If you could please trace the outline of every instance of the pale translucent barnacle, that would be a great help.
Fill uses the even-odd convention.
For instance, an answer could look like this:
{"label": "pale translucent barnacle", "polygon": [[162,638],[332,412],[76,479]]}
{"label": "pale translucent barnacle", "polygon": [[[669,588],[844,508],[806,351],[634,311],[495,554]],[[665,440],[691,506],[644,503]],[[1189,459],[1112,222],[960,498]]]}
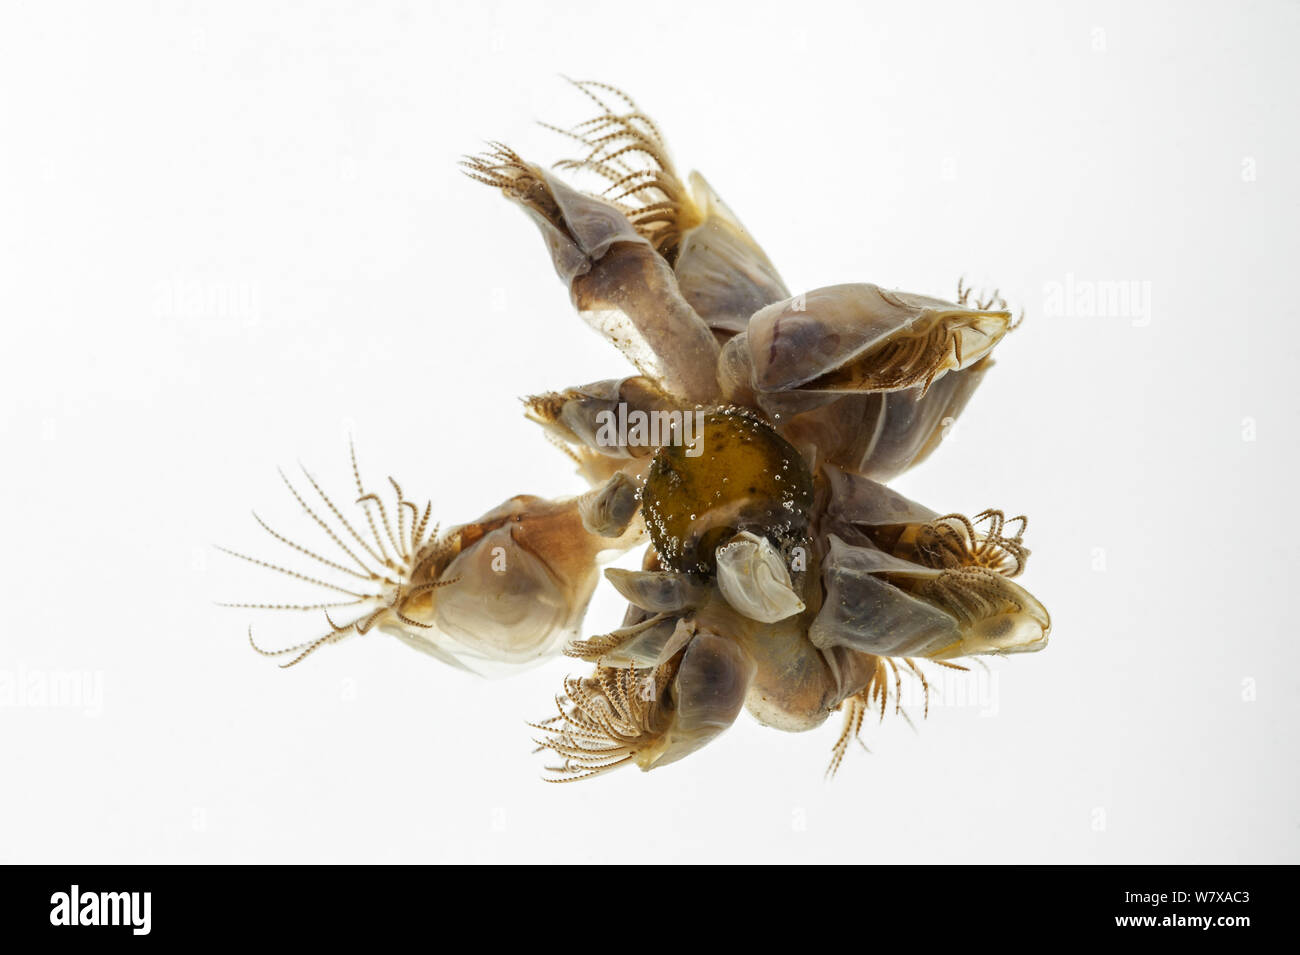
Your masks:
{"label": "pale translucent barnacle", "polygon": [[[961,668],[954,659],[1041,650],[1051,630],[1047,611],[1016,579],[1027,565],[1026,519],[987,509],[972,517],[933,511],[882,484],[931,456],[992,366],[991,351],[1017,323],[997,293],[976,300],[960,282],[953,301],[857,282],[792,294],[762,248],[700,174],[679,175],[659,127],[627,96],[601,83],[574,84],[596,107],[596,116],[562,131],[582,152],[548,170],[498,143],[463,164],[470,177],[498,189],[536,224],[555,272],[584,320],[631,361],[636,373],[526,398],[526,413],[574,463],[589,489],[563,501],[517,495],[476,520],[440,533],[394,481],[390,501],[367,491],[354,464],[355,510],[337,506],[308,475],[318,501],[289,488],[323,535],[328,554],[270,531],[320,573],[262,564],[343,599],[256,607],[324,614],[327,630],[313,640],[275,651],[296,663],[323,645],[377,629],[437,658],[484,673],[509,670],[557,655],[591,664],[590,674],[566,678],[551,717],[533,724],[539,745],[557,755],[551,780],[584,779],[624,765],[662,768],[716,740],[745,708],[759,723],[787,732],[811,731],[838,710],[845,719],[831,752],[834,772],[871,711],[900,710],[904,675],[930,688],[921,663]],[[608,569],[604,577],[629,603],[620,627],[583,637],[583,616],[606,559],[644,544],[641,571]]]}
{"label": "pale translucent barnacle", "polygon": [[584,778],[633,761],[644,770],[673,763],[709,743],[732,724],[743,708],[756,667],[752,660],[736,642],[704,629],[690,630],[685,645],[668,660],[651,669],[599,665],[591,678],[566,680],[564,693],[556,699],[557,717],[533,726],[544,734],[538,743],[563,757],[563,764],[551,768],[562,778]]}
{"label": "pale translucent barnacle", "polygon": [[745,616],[760,622],[774,623],[806,610],[806,606],[794,588],[786,561],[769,539],[743,530],[716,551],[716,572],[718,587],[723,596],[734,609]]}
{"label": "pale translucent barnacle", "polygon": [[285,485],[320,532],[320,543],[310,546],[283,536],[257,517],[258,523],[282,544],[315,563],[312,575],[230,551],[237,556],[342,598],[317,603],[227,604],[252,609],[323,613],[326,628],[317,638],[271,651],[253,643],[260,654],[286,658],[285,666],[295,665],[323,646],[375,630],[397,637],[407,645],[458,667],[484,673],[543,660],[576,634],[599,576],[599,563],[641,542],[644,532],[638,516],[630,513],[621,528],[587,529],[593,502],[607,496],[605,487],[567,500],[551,501],[523,495],[512,498],[475,521],[443,531],[430,523],[431,505],[418,508],[391,478],[391,506],[364,486],[353,454],[353,471],[357,495],[352,510],[339,505],[309,473],[303,472],[317,499],[311,502],[285,477]]}

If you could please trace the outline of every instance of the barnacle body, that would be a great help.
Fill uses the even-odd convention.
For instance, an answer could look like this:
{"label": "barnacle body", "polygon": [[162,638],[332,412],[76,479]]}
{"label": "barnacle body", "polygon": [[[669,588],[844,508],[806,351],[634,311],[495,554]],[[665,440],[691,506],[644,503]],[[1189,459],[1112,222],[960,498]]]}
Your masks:
{"label": "barnacle body", "polygon": [[[315,502],[289,488],[338,553],[327,556],[270,532],[322,569],[319,577],[267,563],[274,570],[328,589],[345,599],[266,608],[325,612],[328,630],[312,641],[268,653],[297,663],[323,645],[376,628],[444,661],[481,672],[508,670],[562,653],[592,665],[589,675],[566,678],[550,718],[533,723],[538,743],[558,756],[552,780],[586,778],[629,763],[648,769],[676,762],[719,736],[745,708],[762,724],[792,732],[812,729],[840,710],[845,722],[833,749],[832,772],[872,711],[900,705],[903,676],[927,681],[921,664],[1042,649],[1051,630],[1048,612],[1015,579],[1026,568],[1025,519],[989,509],[972,517],[932,511],[894,492],[884,483],[927,458],[991,367],[991,350],[1017,324],[997,294],[976,301],[960,284],[955,302],[856,282],[792,295],[764,252],[701,175],[679,178],[658,126],[622,93],[599,83],[574,84],[597,106],[597,116],[564,132],[583,152],[555,168],[595,182],[586,192],[499,144],[464,163],[468,176],[499,190],[533,221],[578,313],[634,365],[638,373],[527,398],[525,411],[574,462],[590,489],[566,501],[517,496],[474,521],[439,532],[393,481],[392,506],[365,488],[353,458],[357,513],[350,519],[308,474]],[[629,603],[621,628],[582,638],[581,622],[605,560],[643,546],[642,570],[607,569],[604,576]]]}

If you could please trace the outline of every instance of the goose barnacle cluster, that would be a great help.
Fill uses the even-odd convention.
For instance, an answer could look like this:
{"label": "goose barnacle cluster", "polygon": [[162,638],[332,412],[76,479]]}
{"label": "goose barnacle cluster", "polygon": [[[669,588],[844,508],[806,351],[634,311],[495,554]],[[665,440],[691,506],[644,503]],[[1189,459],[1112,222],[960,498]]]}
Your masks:
{"label": "goose barnacle cluster", "polygon": [[[954,302],[857,282],[792,295],[767,255],[700,174],[678,175],[658,126],[621,92],[600,83],[576,83],[598,114],[564,132],[582,153],[547,171],[500,144],[464,163],[467,175],[500,191],[533,221],[579,315],[626,356],[638,373],[527,398],[527,413],[574,462],[590,489],[564,501],[517,496],[477,519],[440,532],[394,481],[391,507],[364,485],[353,460],[357,510],[350,519],[309,475],[315,499],[291,490],[333,551],[329,556],[265,529],[318,567],[312,574],[265,564],[342,598],[271,608],[324,612],[328,630],[306,643],[273,651],[295,664],[326,644],[376,629],[449,663],[481,672],[521,666],[561,653],[591,665],[588,674],[565,679],[552,716],[533,724],[540,745],[557,755],[552,779],[585,778],[630,763],[647,770],[674,762],[711,742],[746,709],[762,723],[787,732],[809,730],[840,710],[845,720],[831,759],[834,770],[869,712],[898,704],[903,675],[925,679],[921,663],[1041,649],[1051,628],[1045,608],[1014,580],[1026,565],[1025,519],[989,509],[972,518],[931,510],[887,488],[887,482],[928,457],[991,366],[990,352],[1016,324],[997,294],[977,301],[960,285]],[[629,603],[620,628],[584,639],[580,627],[604,562],[635,547],[645,547],[640,570],[607,569],[603,576]],[[585,178],[586,190],[564,181],[558,171]]]}

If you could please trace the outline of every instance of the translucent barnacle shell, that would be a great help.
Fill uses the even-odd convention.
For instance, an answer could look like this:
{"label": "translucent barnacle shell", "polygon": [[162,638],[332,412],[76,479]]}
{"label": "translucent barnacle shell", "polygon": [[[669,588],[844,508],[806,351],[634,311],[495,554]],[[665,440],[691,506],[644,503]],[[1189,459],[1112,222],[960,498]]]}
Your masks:
{"label": "translucent barnacle shell", "polygon": [[[924,391],[918,387],[889,392],[846,394],[808,409],[783,415],[778,427],[783,436],[816,462],[825,462],[884,482],[923,462],[939,445],[947,428],[957,419],[992,363],[992,358],[985,358],[971,366],[944,374]],[[780,401],[790,400],[788,393]]]}
{"label": "translucent barnacle shell", "polygon": [[981,654],[1032,651],[1045,647],[1051,623],[1044,608],[1015,582],[984,567],[933,568],[899,558],[874,547],[849,545],[832,533],[829,538],[830,551],[823,565],[826,598],[821,611],[809,628],[809,638],[819,647],[842,646],[877,655],[944,659]]}
{"label": "translucent barnacle shell", "polygon": [[585,529],[590,533],[603,538],[619,538],[624,534],[637,516],[639,487],[635,479],[621,471],[613,474],[604,485],[581,497],[578,503],[580,518]]}
{"label": "translucent barnacle shell", "polygon": [[756,665],[736,642],[693,625],[683,631],[688,643],[670,659],[649,670],[601,665],[590,678],[566,680],[557,720],[533,725],[548,735],[542,745],[563,757],[564,764],[555,770],[567,779],[595,775],[630,762],[645,770],[671,764],[705,746],[732,725],[744,706]]}
{"label": "translucent barnacle shell", "polygon": [[605,571],[606,577],[622,596],[635,606],[654,613],[665,613],[689,609],[704,602],[708,594],[708,587],[697,579],[687,575],[663,571],[632,571],[616,568],[610,568]]}
{"label": "translucent barnacle shell", "polygon": [[818,289],[766,307],[752,317],[746,329],[754,389],[763,394],[797,391],[806,393],[891,392],[931,383],[946,372],[966,368],[985,357],[1013,324],[1010,311],[974,308],[934,298],[886,290],[867,282]]}
{"label": "translucent barnacle shell", "polygon": [[675,261],[675,271],[683,296],[713,330],[726,332],[743,332],[754,313],[768,304],[789,297],[789,292],[770,260],[698,171],[690,174],[690,190],[698,224],[686,230],[681,238]]}
{"label": "translucent barnacle shell", "polygon": [[716,551],[717,582],[722,595],[733,608],[745,616],[762,623],[773,623],[804,611],[805,605],[794,588],[785,560],[769,540],[747,531],[742,531]]}
{"label": "translucent barnacle shell", "polygon": [[557,274],[569,287],[574,305],[590,326],[617,347],[644,374],[662,385],[666,392],[694,401],[711,400],[718,392],[713,371],[719,348],[707,325],[682,296],[671,267],[617,206],[603,199],[578,192],[553,175],[526,162],[510,150],[500,146],[489,157],[472,162],[474,176],[497,187],[523,208],[541,231]]}
{"label": "translucent barnacle shell", "polygon": [[[992,367],[991,351],[1016,324],[997,293],[974,300],[960,282],[954,302],[857,281],[793,295],[762,248],[700,174],[678,175],[660,129],[628,96],[600,83],[576,83],[598,114],[564,131],[582,153],[547,170],[500,144],[464,163],[469,176],[498,190],[536,225],[552,265],[580,316],[629,360],[637,372],[527,398],[527,414],[574,463],[589,490],[557,501],[520,494],[479,518],[440,533],[393,481],[392,511],[364,486],[354,465],[359,514],[348,518],[308,475],[321,500],[314,510],[291,484],[290,490],[335,548],[331,558],[262,527],[322,569],[320,577],[253,561],[345,599],[255,606],[271,610],[324,612],[329,629],[317,640],[263,653],[292,655],[291,664],[351,634],[386,631],[428,655],[482,672],[523,666],[558,653],[591,665],[587,675],[565,678],[552,717],[533,724],[541,746],[558,756],[551,780],[585,779],[628,764],[647,770],[669,765],[717,740],[744,708],[763,725],[790,732],[812,731],[838,710],[845,719],[831,752],[834,771],[871,710],[899,709],[904,675],[928,684],[921,663],[949,666],[962,657],[1035,651],[1046,645],[1051,625],[1046,608],[1015,580],[1027,567],[1026,519],[987,509],[971,517],[931,510],[882,484],[931,457]],[[620,627],[585,638],[580,632],[602,561],[648,541],[639,570],[608,569],[604,577],[629,602]],[[560,172],[596,181],[589,190],[565,181]]]}
{"label": "translucent barnacle shell", "polygon": [[529,417],[540,424],[559,441],[580,447],[607,458],[622,459],[649,457],[655,446],[644,442],[619,441],[618,437],[626,437],[626,431],[613,430],[614,441],[607,438],[607,424],[612,418],[616,421],[621,409],[625,417],[630,412],[648,414],[658,411],[671,411],[675,405],[651,380],[643,376],[631,376],[620,379],[611,379],[547,394],[530,397],[525,401]]}
{"label": "translucent barnacle shell", "polygon": [[476,658],[506,663],[524,663],[544,658],[559,641],[575,636],[599,577],[598,560],[602,552],[615,551],[636,539],[636,530],[628,543],[618,540],[628,527],[613,536],[587,531],[580,500],[556,503],[519,495],[470,524],[449,532],[443,554],[413,576],[418,581],[423,575],[439,585],[401,603],[402,617],[384,621],[382,629],[421,649],[435,647],[465,661]]}
{"label": "translucent barnacle shell", "polygon": [[638,754],[638,762],[643,768],[669,764],[686,756],[705,745],[731,726],[743,707],[756,666],[739,646],[725,637],[702,630],[697,632],[682,654],[677,673],[666,700],[672,714],[671,721],[658,742]]}

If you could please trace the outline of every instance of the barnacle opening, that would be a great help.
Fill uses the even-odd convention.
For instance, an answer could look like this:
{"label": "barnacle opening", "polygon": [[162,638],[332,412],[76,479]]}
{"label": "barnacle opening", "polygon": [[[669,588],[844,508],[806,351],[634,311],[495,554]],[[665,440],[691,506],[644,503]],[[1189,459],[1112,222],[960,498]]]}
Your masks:
{"label": "barnacle opening", "polygon": [[598,666],[589,677],[565,677],[563,692],[555,697],[556,715],[529,725],[544,735],[534,740],[538,748],[553,751],[563,762],[546,767],[551,782],[567,782],[599,775],[631,762],[659,741],[667,731],[672,717],[670,686],[682,659],[679,654],[657,668],[645,669]]}
{"label": "barnacle opening", "polygon": [[550,186],[536,167],[528,163],[512,149],[503,143],[493,141],[488,143],[489,149],[485,153],[467,156],[459,162],[465,175],[486,185],[500,189],[507,195],[534,211],[547,221],[564,231],[564,217]]}
{"label": "barnacle opening", "polygon": [[898,333],[841,366],[812,379],[802,387],[809,391],[895,391],[920,386],[923,395],[941,373],[964,366],[965,356],[985,354],[1007,329],[1010,312],[937,312],[903,332]]}
{"label": "barnacle opening", "polygon": [[934,576],[886,573],[882,576],[900,589],[914,594],[941,608],[956,620],[961,633],[960,639],[925,654],[932,659],[994,653],[1033,652],[1045,646],[1050,633],[1050,618],[1041,604],[1023,589],[998,572],[984,567],[949,568]]}
{"label": "barnacle opening", "polygon": [[[970,518],[958,513],[945,515],[924,523],[864,526],[863,531],[882,550],[925,567],[942,570],[969,567],[982,568],[1009,578],[1017,577],[1023,571],[1030,553],[1022,540],[1029,521],[1024,514],[1008,519],[1001,510],[988,509]],[[1016,533],[1010,534],[1009,527],[1016,524]]]}
{"label": "barnacle opening", "polygon": [[[587,148],[584,156],[562,160],[554,165],[557,170],[591,173],[608,185],[597,194],[619,208],[640,235],[671,264],[675,262],[682,235],[701,222],[701,215],[674,167],[665,140],[657,124],[630,97],[613,86],[597,82],[569,80],[601,110],[596,116],[566,129],[549,124],[541,124]],[[601,94],[617,99],[619,105],[611,105]]]}
{"label": "barnacle opening", "polygon": [[986,356],[1009,329],[1010,313],[1002,309],[974,309],[931,297],[887,290],[870,283],[851,283],[819,288],[765,307],[752,315],[746,329],[752,385],[761,406],[776,413],[797,413],[834,400],[835,393],[890,393],[915,388],[924,396],[933,382],[948,373],[973,366]]}
{"label": "barnacle opening", "polygon": [[[217,548],[235,558],[352,599],[308,604],[270,603],[220,603],[224,606],[245,609],[323,613],[329,630],[319,636],[287,647],[271,650],[258,645],[249,626],[248,639],[255,652],[268,657],[293,656],[281,667],[294,667],[323,646],[391,624],[422,629],[433,626],[423,619],[432,603],[432,591],[454,583],[455,579],[439,580],[437,573],[454,548],[450,540],[440,537],[438,524],[430,525],[431,502],[422,509],[405,497],[399,483],[390,477],[395,507],[391,514],[380,496],[364,489],[354,447],[350,449],[351,465],[358,496],[356,501],[371,536],[359,532],[306,468],[302,471],[334,523],[313,508],[283,472],[279,476],[304,513],[322,530],[347,563],[334,560],[275,531],[255,513],[255,521],[276,540],[350,582],[346,586],[221,547]],[[352,619],[339,625],[329,612],[352,608]],[[448,655],[446,661],[460,665]]]}

